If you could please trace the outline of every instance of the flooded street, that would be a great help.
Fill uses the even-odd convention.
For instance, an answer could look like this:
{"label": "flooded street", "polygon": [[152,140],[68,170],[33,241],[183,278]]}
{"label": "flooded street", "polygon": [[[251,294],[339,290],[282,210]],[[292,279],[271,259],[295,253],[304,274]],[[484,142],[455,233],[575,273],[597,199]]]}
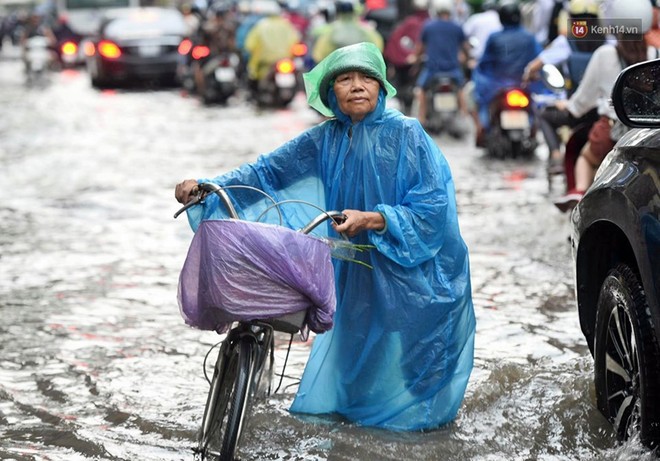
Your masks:
{"label": "flooded street", "polygon": [[[184,218],[175,219],[174,185],[182,179],[220,174],[273,148],[321,120],[300,97],[288,110],[260,112],[238,100],[227,107],[204,107],[176,89],[95,91],[83,69],[54,74],[45,88],[25,87],[20,62],[0,54],[0,323],[0,460],[114,461],[191,460],[208,388],[203,371],[204,356],[220,336],[186,327],[179,313],[176,296],[178,276],[193,234]],[[475,366],[463,405],[454,424],[433,432],[401,434],[352,426],[328,419],[293,417],[288,411],[311,344],[298,341],[287,371],[286,390],[258,404],[242,441],[241,460],[481,460],[648,460],[635,441],[617,447],[612,429],[595,409],[592,361],[579,328],[574,299],[567,216],[559,213],[550,202],[542,151],[531,161],[506,162],[486,160],[470,141],[437,140],[454,172],[462,233],[470,249],[477,328]],[[276,359],[282,364],[283,344]]]}

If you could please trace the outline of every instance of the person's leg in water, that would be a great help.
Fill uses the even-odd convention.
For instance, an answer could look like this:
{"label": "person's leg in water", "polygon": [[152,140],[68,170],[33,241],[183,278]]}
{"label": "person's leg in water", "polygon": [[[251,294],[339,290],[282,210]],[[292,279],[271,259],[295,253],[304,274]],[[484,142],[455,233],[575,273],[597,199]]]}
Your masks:
{"label": "person's leg in water", "polygon": [[574,170],[575,180],[575,187],[553,203],[563,212],[571,210],[579,202],[586,191],[594,181],[595,173],[607,154],[613,147],[615,143],[610,136],[610,120],[606,117],[601,117],[594,125],[590,131],[588,141],[582,149],[576,161]]}
{"label": "person's leg in water", "polygon": [[564,172],[563,161],[563,154],[561,148],[561,142],[557,132],[558,129],[563,126],[575,126],[575,119],[567,109],[562,109],[552,106],[543,109],[538,119],[539,125],[544,137],[549,150],[548,169],[549,173],[554,174],[560,174]]}
{"label": "person's leg in water", "polygon": [[476,111],[472,113],[473,118],[475,122],[476,130],[476,136],[475,143],[476,147],[486,147],[486,137],[487,131],[489,127],[490,117],[489,103],[485,104],[481,104],[477,103],[477,107]]}
{"label": "person's leg in water", "polygon": [[422,126],[426,126],[427,105],[426,96],[426,86],[430,76],[428,69],[424,68],[420,73],[415,86],[415,95],[417,99],[418,105],[417,117],[419,121]]}

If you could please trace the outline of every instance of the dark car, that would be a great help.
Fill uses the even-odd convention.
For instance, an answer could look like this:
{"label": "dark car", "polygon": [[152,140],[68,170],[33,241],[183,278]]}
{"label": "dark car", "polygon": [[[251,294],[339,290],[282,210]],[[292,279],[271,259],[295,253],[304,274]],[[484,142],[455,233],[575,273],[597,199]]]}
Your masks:
{"label": "dark car", "polygon": [[612,100],[618,117],[629,130],[619,141],[600,166],[593,184],[572,212],[572,229],[571,242],[575,265],[575,288],[581,328],[594,358],[595,383],[597,407],[612,424],[620,440],[628,439],[632,434],[639,433],[643,444],[652,448],[660,445],[660,91],[660,60],[652,60],[629,67],[620,74],[612,92]]}
{"label": "dark car", "polygon": [[176,9],[153,7],[127,8],[112,10],[102,20],[98,32],[86,45],[85,54],[92,85],[99,88],[120,84],[154,80],[170,84],[178,83],[176,78],[179,59],[178,48],[186,33],[186,25],[182,14]]}

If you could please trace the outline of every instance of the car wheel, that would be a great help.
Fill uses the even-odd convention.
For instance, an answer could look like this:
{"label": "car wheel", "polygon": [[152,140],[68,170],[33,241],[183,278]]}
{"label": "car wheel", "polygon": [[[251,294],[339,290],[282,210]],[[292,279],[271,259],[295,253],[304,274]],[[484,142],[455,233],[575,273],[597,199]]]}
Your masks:
{"label": "car wheel", "polygon": [[602,284],[598,300],[594,352],[595,383],[598,408],[612,424],[619,440],[627,440],[632,434],[639,433],[643,444],[655,447],[660,439],[660,349],[657,335],[643,289],[636,274],[624,263],[611,270]]}

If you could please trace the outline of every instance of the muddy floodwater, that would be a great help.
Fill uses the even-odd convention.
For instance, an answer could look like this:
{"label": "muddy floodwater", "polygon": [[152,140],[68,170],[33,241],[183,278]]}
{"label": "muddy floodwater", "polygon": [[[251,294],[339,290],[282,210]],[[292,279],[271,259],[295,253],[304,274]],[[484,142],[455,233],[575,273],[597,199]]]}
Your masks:
{"label": "muddy floodwater", "polygon": [[[205,107],[176,89],[95,91],[83,69],[53,74],[43,88],[25,86],[19,61],[0,55],[0,372],[0,460],[115,461],[191,460],[208,388],[202,368],[207,350],[220,339],[215,333],[188,328],[180,317],[176,298],[178,277],[192,234],[184,218],[175,219],[174,185],[182,179],[217,175],[275,147],[320,120],[300,97],[286,110],[259,112],[240,99],[225,107]],[[544,171],[544,148],[532,159],[518,162],[489,161],[470,142],[438,137],[437,141],[450,162],[455,178],[462,232],[470,249],[477,328],[475,365],[460,414],[450,426],[424,433],[397,433],[358,427],[331,419],[295,417],[288,413],[311,343],[296,340],[282,391],[257,405],[242,440],[241,460],[481,460],[648,460],[636,441],[617,446],[611,428],[595,409],[591,358],[579,328],[574,300],[567,217],[552,207]],[[281,365],[286,338],[279,338],[277,362]]]}

